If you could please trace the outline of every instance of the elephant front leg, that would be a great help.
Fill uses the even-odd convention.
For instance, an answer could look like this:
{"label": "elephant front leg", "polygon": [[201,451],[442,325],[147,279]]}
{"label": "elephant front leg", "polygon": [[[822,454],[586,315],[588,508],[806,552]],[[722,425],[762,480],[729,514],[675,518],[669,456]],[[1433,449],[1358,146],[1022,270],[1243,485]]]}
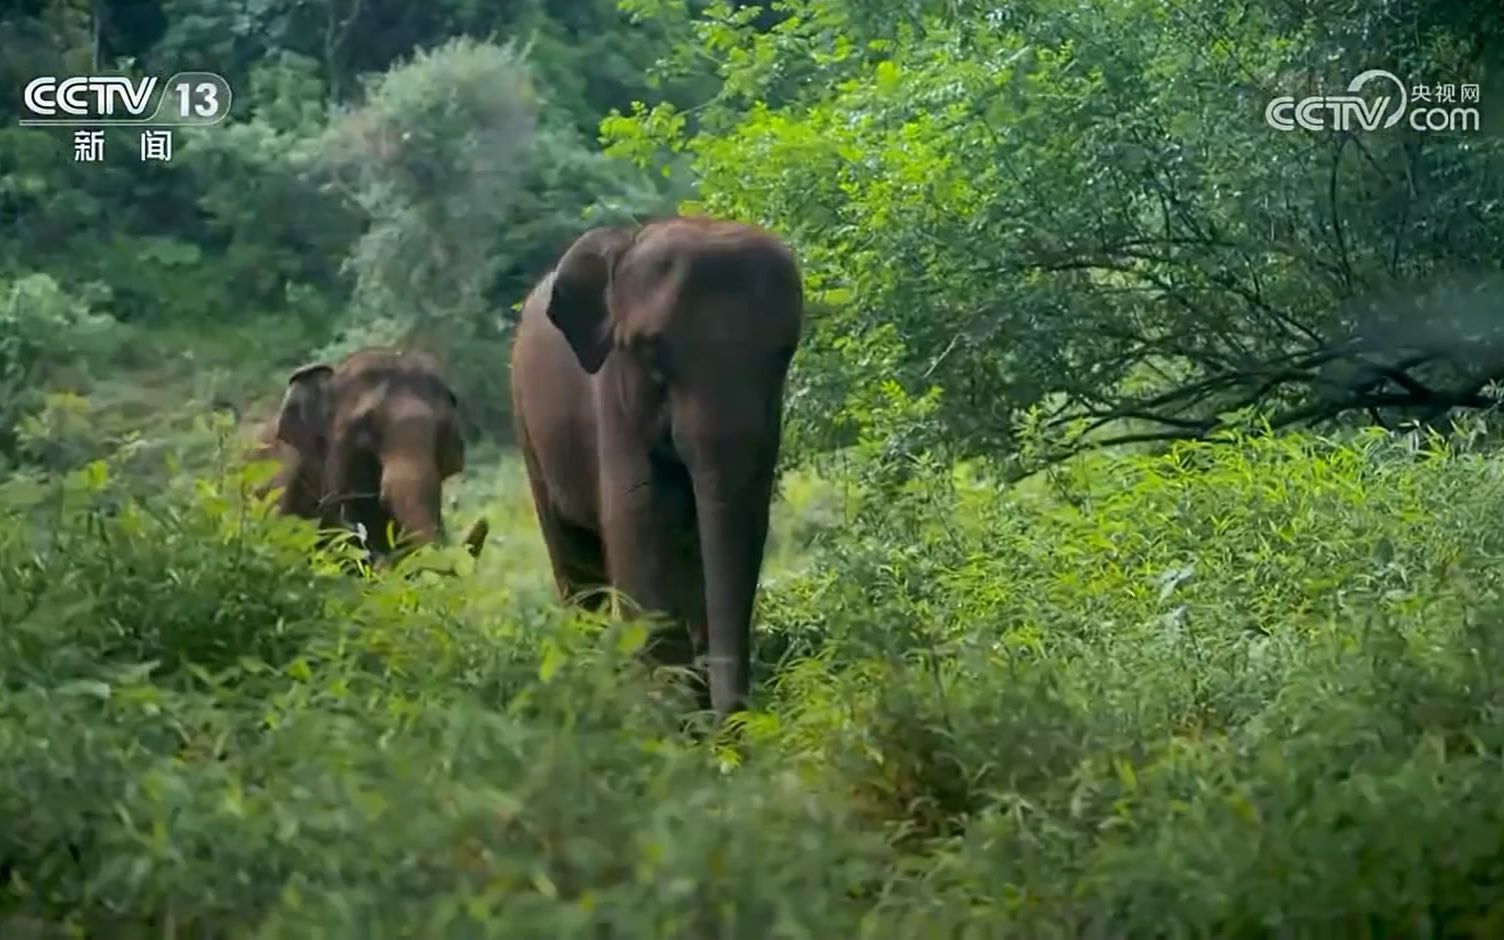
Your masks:
{"label": "elephant front leg", "polygon": [[536,459],[529,448],[524,446],[523,451],[525,466],[536,514],[560,599],[567,603],[575,603],[587,610],[598,611],[604,606],[605,598],[600,589],[608,585],[602,542],[597,534],[567,521],[554,507]]}
{"label": "elephant front leg", "polygon": [[705,623],[704,597],[698,560],[697,535],[690,503],[661,481],[625,486],[615,499],[603,501],[606,563],[612,585],[646,614],[660,620],[644,652],[650,661],[663,665],[692,667],[704,643],[691,632]]}

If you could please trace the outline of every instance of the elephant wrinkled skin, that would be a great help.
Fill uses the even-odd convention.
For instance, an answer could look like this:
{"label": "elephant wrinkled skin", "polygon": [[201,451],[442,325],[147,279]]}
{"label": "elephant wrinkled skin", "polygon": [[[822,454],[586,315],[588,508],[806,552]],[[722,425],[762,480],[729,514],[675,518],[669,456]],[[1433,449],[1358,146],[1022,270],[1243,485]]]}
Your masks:
{"label": "elephant wrinkled skin", "polygon": [[609,584],[645,610],[667,615],[674,628],[655,636],[647,652],[659,662],[686,665],[701,655],[708,668],[709,702],[720,716],[747,706],[750,690],[751,615],[763,558],[780,436],[786,374],[803,330],[803,287],[797,260],[780,238],[747,224],[699,218],[676,218],[629,230],[597,228],[579,238],[528,295],[514,342],[511,379],[516,428],[538,517],[559,591],[566,599]]}
{"label": "elephant wrinkled skin", "polygon": [[[263,434],[258,457],[281,459],[280,473],[261,490],[281,489],[278,505],[282,512],[317,521],[325,529],[364,527],[368,549],[378,558],[388,557],[399,547],[391,540],[388,523],[393,523],[404,545],[440,541],[444,535],[441,504],[442,482],[464,469],[465,448],[459,429],[458,401],[433,358],[420,353],[387,349],[365,349],[352,354],[337,365],[319,363],[301,367],[290,375],[280,411]],[[479,540],[469,546],[472,556],[479,553]]]}

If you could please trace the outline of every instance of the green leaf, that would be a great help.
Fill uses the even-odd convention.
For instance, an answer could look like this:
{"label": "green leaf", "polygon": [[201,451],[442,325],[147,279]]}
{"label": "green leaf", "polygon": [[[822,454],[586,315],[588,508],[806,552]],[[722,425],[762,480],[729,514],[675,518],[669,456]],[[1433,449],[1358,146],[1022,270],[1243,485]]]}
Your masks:
{"label": "green leaf", "polygon": [[69,696],[86,696],[106,700],[110,698],[112,693],[111,687],[107,683],[97,680],[78,679],[62,684],[55,689],[57,694]]}
{"label": "green leaf", "polygon": [[568,660],[568,654],[558,645],[554,643],[549,643],[544,646],[543,655],[538,667],[537,673],[540,681],[547,682],[551,681],[561,668]]}

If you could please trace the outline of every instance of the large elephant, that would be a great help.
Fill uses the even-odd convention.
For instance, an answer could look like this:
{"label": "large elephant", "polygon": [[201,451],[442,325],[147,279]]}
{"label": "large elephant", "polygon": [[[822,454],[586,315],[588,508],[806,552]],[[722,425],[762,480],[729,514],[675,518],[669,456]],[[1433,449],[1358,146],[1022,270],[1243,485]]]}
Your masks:
{"label": "large elephant", "polygon": [[[364,349],[336,364],[318,363],[302,367],[291,373],[279,412],[261,441],[261,456],[281,459],[280,473],[264,489],[281,488],[278,506],[285,513],[314,520],[325,528],[364,529],[368,549],[377,559],[389,557],[398,546],[391,539],[390,522],[405,544],[414,545],[442,540],[444,533],[441,504],[442,482],[464,468],[465,448],[459,428],[458,399],[443,378],[437,362],[423,353],[390,349]],[[478,555],[485,528],[483,519],[467,540],[472,555]]]}
{"label": "large elephant", "polygon": [[720,716],[745,707],[749,699],[751,615],[764,552],[780,435],[786,374],[801,337],[804,300],[799,264],[783,240],[751,225],[701,218],[672,218],[630,230],[599,228],[582,235],[527,296],[514,342],[511,378],[517,434],[558,589],[567,599],[609,584],[646,610],[668,616],[673,628],[655,636],[647,652],[660,662],[684,665],[704,655],[710,704]]}

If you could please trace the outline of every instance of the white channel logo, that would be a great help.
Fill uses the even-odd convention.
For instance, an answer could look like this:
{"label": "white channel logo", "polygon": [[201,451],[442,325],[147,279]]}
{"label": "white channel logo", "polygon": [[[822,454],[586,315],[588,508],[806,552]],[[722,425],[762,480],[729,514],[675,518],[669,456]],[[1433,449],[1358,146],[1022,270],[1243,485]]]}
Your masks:
{"label": "white channel logo", "polygon": [[62,125],[80,127],[98,127],[116,125],[187,126],[218,124],[228,116],[233,95],[227,81],[216,73],[193,71],[176,73],[163,84],[154,75],[134,79],[122,76],[92,75],[66,77],[40,76],[28,82],[23,91],[24,112],[18,123],[23,126]]}
{"label": "white channel logo", "polygon": [[[1266,105],[1265,121],[1276,130],[1347,131],[1358,129],[1373,131],[1394,127],[1403,119],[1416,131],[1435,132],[1479,129],[1482,120],[1477,107],[1410,107],[1412,96],[1407,93],[1404,83],[1394,74],[1382,69],[1370,69],[1351,79],[1345,95],[1319,95],[1298,99],[1288,96],[1275,97]],[[1371,84],[1380,94],[1372,100],[1357,94]],[[1476,86],[1463,85],[1464,92],[1473,90],[1476,101]],[[1417,86],[1417,92],[1423,92],[1426,86]]]}

